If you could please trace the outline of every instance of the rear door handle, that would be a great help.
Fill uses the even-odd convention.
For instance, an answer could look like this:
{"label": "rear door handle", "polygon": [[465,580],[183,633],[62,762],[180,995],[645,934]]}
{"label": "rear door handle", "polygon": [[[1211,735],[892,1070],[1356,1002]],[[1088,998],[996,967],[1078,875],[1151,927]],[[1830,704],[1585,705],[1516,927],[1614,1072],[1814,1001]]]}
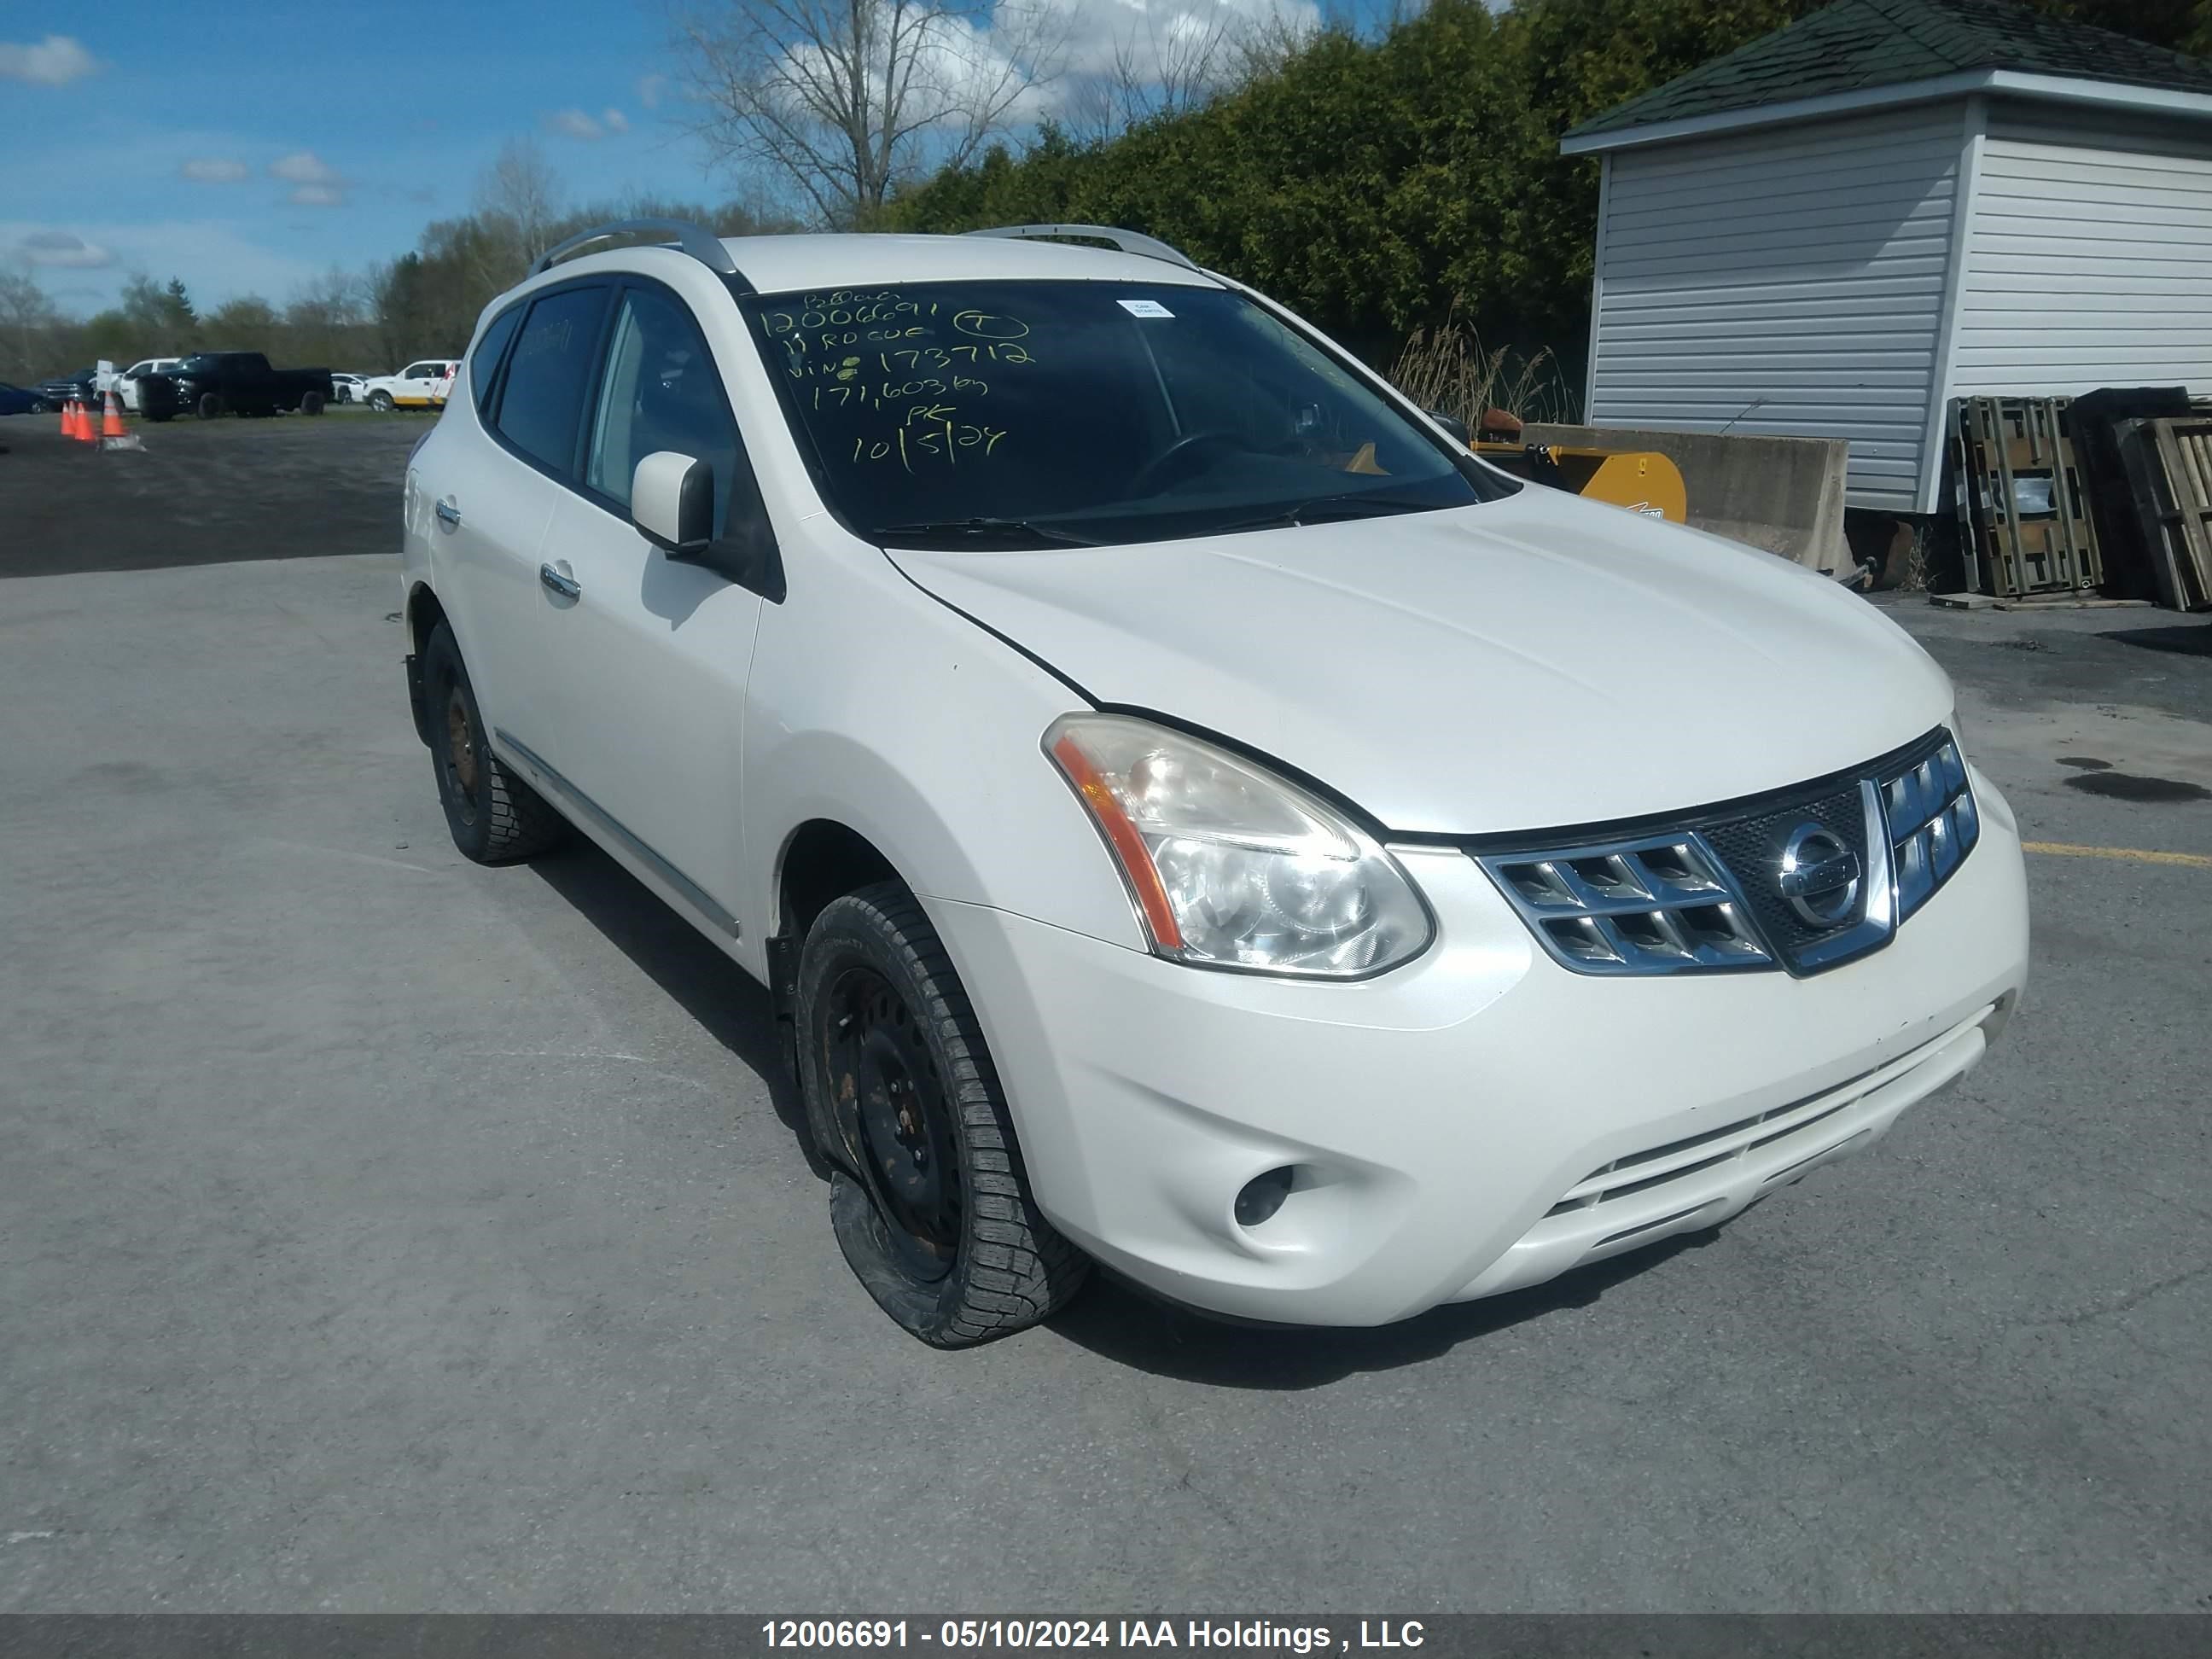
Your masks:
{"label": "rear door handle", "polygon": [[541,585],[554,594],[573,599],[580,597],[581,585],[564,568],[556,568],[552,562],[541,563],[538,574]]}
{"label": "rear door handle", "polygon": [[462,515],[452,498],[448,497],[437,501],[434,508],[435,515],[440,521],[449,527],[457,527],[462,523]]}

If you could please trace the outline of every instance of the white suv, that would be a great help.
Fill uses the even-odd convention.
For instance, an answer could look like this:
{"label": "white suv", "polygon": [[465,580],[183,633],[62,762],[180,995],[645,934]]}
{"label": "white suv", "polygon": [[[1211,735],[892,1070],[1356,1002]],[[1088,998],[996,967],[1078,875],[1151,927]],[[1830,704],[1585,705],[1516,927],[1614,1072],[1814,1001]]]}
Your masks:
{"label": "white suv", "polygon": [[[406,472],[403,583],[411,699],[458,846],[487,864],[532,855],[573,824],[771,989],[791,1035],[837,1238],[866,1290],[923,1340],[959,1346],[1029,1325],[1073,1294],[1093,1258],[1185,1304],[1259,1320],[1369,1325],[1502,1291],[1723,1218],[1887,1131],[1900,1112],[1975,1065],[2025,981],[2028,914],[2014,816],[1960,750],[1947,678],[1897,627],[1836,585],[1769,555],[1514,480],[1486,468],[1355,359],[1261,296],[1128,232],[1043,226],[963,237],[713,237],[659,222],[579,237],[484,312],[450,404]],[[648,228],[675,244],[579,251]]]}

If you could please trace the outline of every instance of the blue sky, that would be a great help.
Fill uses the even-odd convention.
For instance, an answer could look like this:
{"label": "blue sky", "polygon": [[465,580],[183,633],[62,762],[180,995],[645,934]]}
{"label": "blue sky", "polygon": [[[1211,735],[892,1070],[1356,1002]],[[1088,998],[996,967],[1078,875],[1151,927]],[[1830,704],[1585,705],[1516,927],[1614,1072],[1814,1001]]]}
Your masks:
{"label": "blue sky", "polygon": [[[112,302],[131,274],[182,278],[203,311],[247,291],[281,305],[335,266],[353,271],[414,247],[427,221],[466,212],[483,173],[510,139],[536,137],[569,206],[643,193],[704,203],[757,195],[734,179],[708,177],[702,152],[678,124],[668,16],[674,0],[0,0],[0,269],[26,270],[64,311],[83,316]],[[1390,0],[1024,0],[1058,19],[1054,79],[1030,108],[1073,110],[1082,79],[1130,53],[1140,63],[1207,30],[1272,18],[1304,28],[1323,15],[1372,21]]]}
{"label": "blue sky", "polygon": [[82,314],[109,301],[131,271],[183,277],[204,307],[249,289],[278,302],[334,264],[353,268],[406,251],[428,220],[466,210],[478,176],[508,138],[535,134],[572,202],[644,190],[707,201],[731,193],[703,175],[699,152],[674,127],[666,95],[647,79],[669,70],[663,12],[642,0],[561,4],[558,0],[185,0],[182,2],[6,0],[0,7],[0,261],[27,270],[65,310]]}

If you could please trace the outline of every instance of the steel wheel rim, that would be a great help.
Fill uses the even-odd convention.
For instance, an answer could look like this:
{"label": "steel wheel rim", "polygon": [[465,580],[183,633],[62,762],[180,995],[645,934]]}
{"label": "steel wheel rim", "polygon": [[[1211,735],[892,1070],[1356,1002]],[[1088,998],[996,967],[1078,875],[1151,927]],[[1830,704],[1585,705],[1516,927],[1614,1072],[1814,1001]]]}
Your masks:
{"label": "steel wheel rim", "polygon": [[917,1022],[896,989],[872,967],[856,967],[838,976],[827,998],[829,1074],[837,1111],[897,1264],[908,1276],[924,1284],[941,1280],[953,1269],[963,1231],[965,1200],[952,1118],[934,1061]]}
{"label": "steel wheel rim", "polygon": [[455,800],[461,805],[464,817],[472,822],[476,812],[481,770],[473,728],[460,689],[456,685],[449,693],[447,708],[447,749],[445,768]]}

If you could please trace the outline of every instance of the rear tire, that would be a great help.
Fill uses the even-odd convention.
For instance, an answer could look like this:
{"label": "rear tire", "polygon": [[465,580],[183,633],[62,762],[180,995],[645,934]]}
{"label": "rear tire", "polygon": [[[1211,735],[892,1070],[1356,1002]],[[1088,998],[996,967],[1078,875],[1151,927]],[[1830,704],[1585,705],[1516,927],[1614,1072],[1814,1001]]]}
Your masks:
{"label": "rear tire", "polygon": [[220,395],[210,392],[200,395],[196,405],[196,412],[199,419],[211,420],[219,417],[226,412],[226,404]]}
{"label": "rear tire", "polygon": [[848,1263],[878,1304],[910,1334],[934,1347],[966,1347],[1029,1328],[1064,1306],[1084,1285],[1091,1263],[1036,1208],[1000,1086],[973,1010],[936,933],[913,895],[901,884],[884,881],[831,902],[817,918],[803,946],[797,978],[797,1022],[802,1086],[817,1142],[833,1167],[831,1220]]}
{"label": "rear tire", "polygon": [[303,394],[299,404],[299,412],[308,416],[319,416],[325,410],[325,400],[322,393],[311,390]]}
{"label": "rear tire", "polygon": [[28,412],[34,415],[45,414],[52,412],[49,404],[43,399],[33,399]]}
{"label": "rear tire", "polygon": [[548,849],[562,839],[567,824],[548,803],[506,769],[492,752],[469,678],[448,625],[441,622],[434,629],[423,654],[423,692],[439,795],[456,848],[472,861],[492,866],[526,860]]}

